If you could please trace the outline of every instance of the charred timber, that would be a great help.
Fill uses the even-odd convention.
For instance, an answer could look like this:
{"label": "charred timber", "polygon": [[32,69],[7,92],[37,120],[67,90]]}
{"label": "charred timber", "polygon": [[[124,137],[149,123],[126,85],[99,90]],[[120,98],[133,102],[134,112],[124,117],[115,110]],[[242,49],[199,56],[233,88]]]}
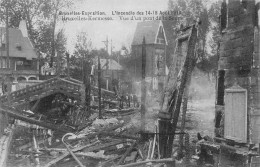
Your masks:
{"label": "charred timber", "polygon": [[16,119],[18,119],[24,121],[28,123],[34,124],[44,127],[48,129],[52,129],[53,130],[62,132],[66,133],[68,132],[72,132],[73,130],[67,127],[62,126],[62,127],[52,124],[36,120],[20,114],[13,110],[0,108],[0,112],[1,111],[8,114],[10,116]]}
{"label": "charred timber", "polygon": [[189,38],[187,55],[185,61],[181,77],[181,83],[178,92],[177,98],[174,105],[173,103],[169,111],[170,112],[172,113],[172,117],[174,125],[173,126],[173,132],[175,132],[179,116],[183,93],[185,88],[188,77],[190,77],[190,74],[188,73],[191,73],[193,69],[195,64],[195,63],[193,62],[197,60],[194,55],[195,55],[195,48],[197,37],[197,29],[194,24],[194,26],[192,28],[191,34]]}
{"label": "charred timber", "polygon": [[145,104],[146,102],[146,80],[145,82],[146,73],[145,68],[146,70],[146,48],[145,37],[143,37],[142,50],[142,73],[141,90],[141,130],[144,131],[145,131],[145,118],[146,108]]}

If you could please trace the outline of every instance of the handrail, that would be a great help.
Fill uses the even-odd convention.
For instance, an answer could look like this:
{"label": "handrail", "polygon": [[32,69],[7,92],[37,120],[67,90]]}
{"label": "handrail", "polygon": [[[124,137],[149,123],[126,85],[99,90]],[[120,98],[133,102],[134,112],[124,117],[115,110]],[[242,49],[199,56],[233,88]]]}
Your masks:
{"label": "handrail", "polygon": [[[56,77],[50,79],[34,85],[28,86],[27,87],[10,93],[10,101],[14,101],[17,99],[22,100],[20,99],[26,98],[26,96],[34,95],[38,93],[36,92],[42,92],[46,90],[47,91],[53,89],[61,89],[65,91],[73,91],[79,93],[80,93],[82,85],[78,81],[77,83],[66,79],[58,78],[60,77]],[[115,93],[111,91],[103,89],[101,89],[102,93],[105,97],[110,97],[115,95]],[[0,102],[4,103],[8,101],[8,97],[7,94],[4,95],[0,97]],[[91,87],[95,92],[98,91],[98,88],[94,86],[91,86]]]}
{"label": "handrail", "polygon": [[[41,89],[49,87],[54,84],[59,80],[57,79],[59,78],[55,77],[35,85],[32,85],[22,89],[18,90],[15,91],[10,93],[10,96],[11,100],[18,97],[19,96],[23,96],[29,94],[29,92],[34,92],[38,90],[43,90]],[[7,94],[6,94],[2,96],[0,98],[1,103],[2,102],[7,101]]]}

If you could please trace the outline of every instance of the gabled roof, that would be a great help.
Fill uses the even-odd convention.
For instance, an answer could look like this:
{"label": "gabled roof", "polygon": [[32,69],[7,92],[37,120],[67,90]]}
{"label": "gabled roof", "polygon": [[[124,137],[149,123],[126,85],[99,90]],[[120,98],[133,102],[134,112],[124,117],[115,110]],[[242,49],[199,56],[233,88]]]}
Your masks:
{"label": "gabled roof", "polygon": [[[108,68],[110,70],[123,70],[122,66],[116,62],[116,61],[112,59],[108,59]],[[106,68],[107,60],[107,59],[100,59],[101,69],[106,69],[107,67]]]}
{"label": "gabled roof", "polygon": [[143,21],[145,22],[141,22],[137,23],[137,25],[134,36],[132,43],[132,45],[141,45],[143,40],[143,37],[145,37],[145,40],[146,44],[152,44],[156,43],[156,38],[158,34],[159,28],[161,26],[163,26],[161,22],[162,21]]}
{"label": "gabled roof", "polygon": [[[9,56],[12,57],[16,57],[25,58],[29,60],[34,59],[32,58],[37,58],[37,55],[28,37],[24,37],[20,29],[13,28],[9,28]],[[1,42],[6,43],[6,37],[5,33],[6,29],[2,27],[0,27],[0,35],[1,37],[4,36],[3,41]],[[6,50],[4,51],[2,51],[2,56],[6,56]],[[16,47],[20,46],[21,48],[21,50],[20,50]],[[2,31],[2,35],[1,33]]]}
{"label": "gabled roof", "polygon": [[176,24],[176,22],[174,21],[162,21],[165,32],[165,36],[166,35],[168,41],[167,42],[176,40],[176,36],[174,30],[175,32],[174,27]]}

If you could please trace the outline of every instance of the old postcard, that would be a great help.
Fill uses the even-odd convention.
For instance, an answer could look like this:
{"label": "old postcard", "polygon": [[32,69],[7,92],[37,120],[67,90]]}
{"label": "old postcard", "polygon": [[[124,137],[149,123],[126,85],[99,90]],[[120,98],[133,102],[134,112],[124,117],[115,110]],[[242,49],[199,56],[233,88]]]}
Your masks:
{"label": "old postcard", "polygon": [[208,166],[221,167],[233,166],[238,167],[260,167],[259,150],[260,135],[259,130],[260,121],[259,117],[260,111],[259,101],[260,97],[259,44],[259,0],[89,0],[0,0],[0,166],[5,167],[54,166],[133,167],[137,166],[198,167]]}

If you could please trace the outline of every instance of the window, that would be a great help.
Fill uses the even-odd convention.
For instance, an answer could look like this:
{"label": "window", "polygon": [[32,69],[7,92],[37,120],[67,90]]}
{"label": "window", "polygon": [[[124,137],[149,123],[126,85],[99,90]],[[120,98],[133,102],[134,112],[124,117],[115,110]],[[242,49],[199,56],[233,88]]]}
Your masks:
{"label": "window", "polygon": [[24,62],[23,60],[23,65],[27,66],[31,66],[32,64],[32,60],[25,60]]}
{"label": "window", "polygon": [[155,61],[156,65],[154,66],[156,66],[156,70],[154,71],[157,71],[157,75],[163,75],[164,65],[164,59],[162,53],[161,53],[157,55]]}
{"label": "window", "polygon": [[16,65],[23,65],[23,61],[16,61]]}
{"label": "window", "polygon": [[225,100],[224,129],[224,137],[227,139],[233,140],[237,142],[244,143],[248,142],[247,141],[247,90],[242,88],[237,85],[235,85],[230,88],[225,90]]}
{"label": "window", "polygon": [[5,49],[5,43],[2,43],[2,47],[1,48]]}
{"label": "window", "polygon": [[20,52],[22,50],[21,46],[16,46],[16,47]]}
{"label": "window", "polygon": [[[7,58],[0,58],[0,68],[7,68]],[[9,68],[10,66],[10,58],[9,60]]]}
{"label": "window", "polygon": [[218,87],[217,94],[217,105],[224,105],[224,93],[225,87],[224,83],[225,79],[225,71],[223,70],[219,70],[218,74],[218,78],[217,87]]}
{"label": "window", "polygon": [[157,43],[160,44],[164,44],[165,43],[164,39],[160,38],[157,38]]}

